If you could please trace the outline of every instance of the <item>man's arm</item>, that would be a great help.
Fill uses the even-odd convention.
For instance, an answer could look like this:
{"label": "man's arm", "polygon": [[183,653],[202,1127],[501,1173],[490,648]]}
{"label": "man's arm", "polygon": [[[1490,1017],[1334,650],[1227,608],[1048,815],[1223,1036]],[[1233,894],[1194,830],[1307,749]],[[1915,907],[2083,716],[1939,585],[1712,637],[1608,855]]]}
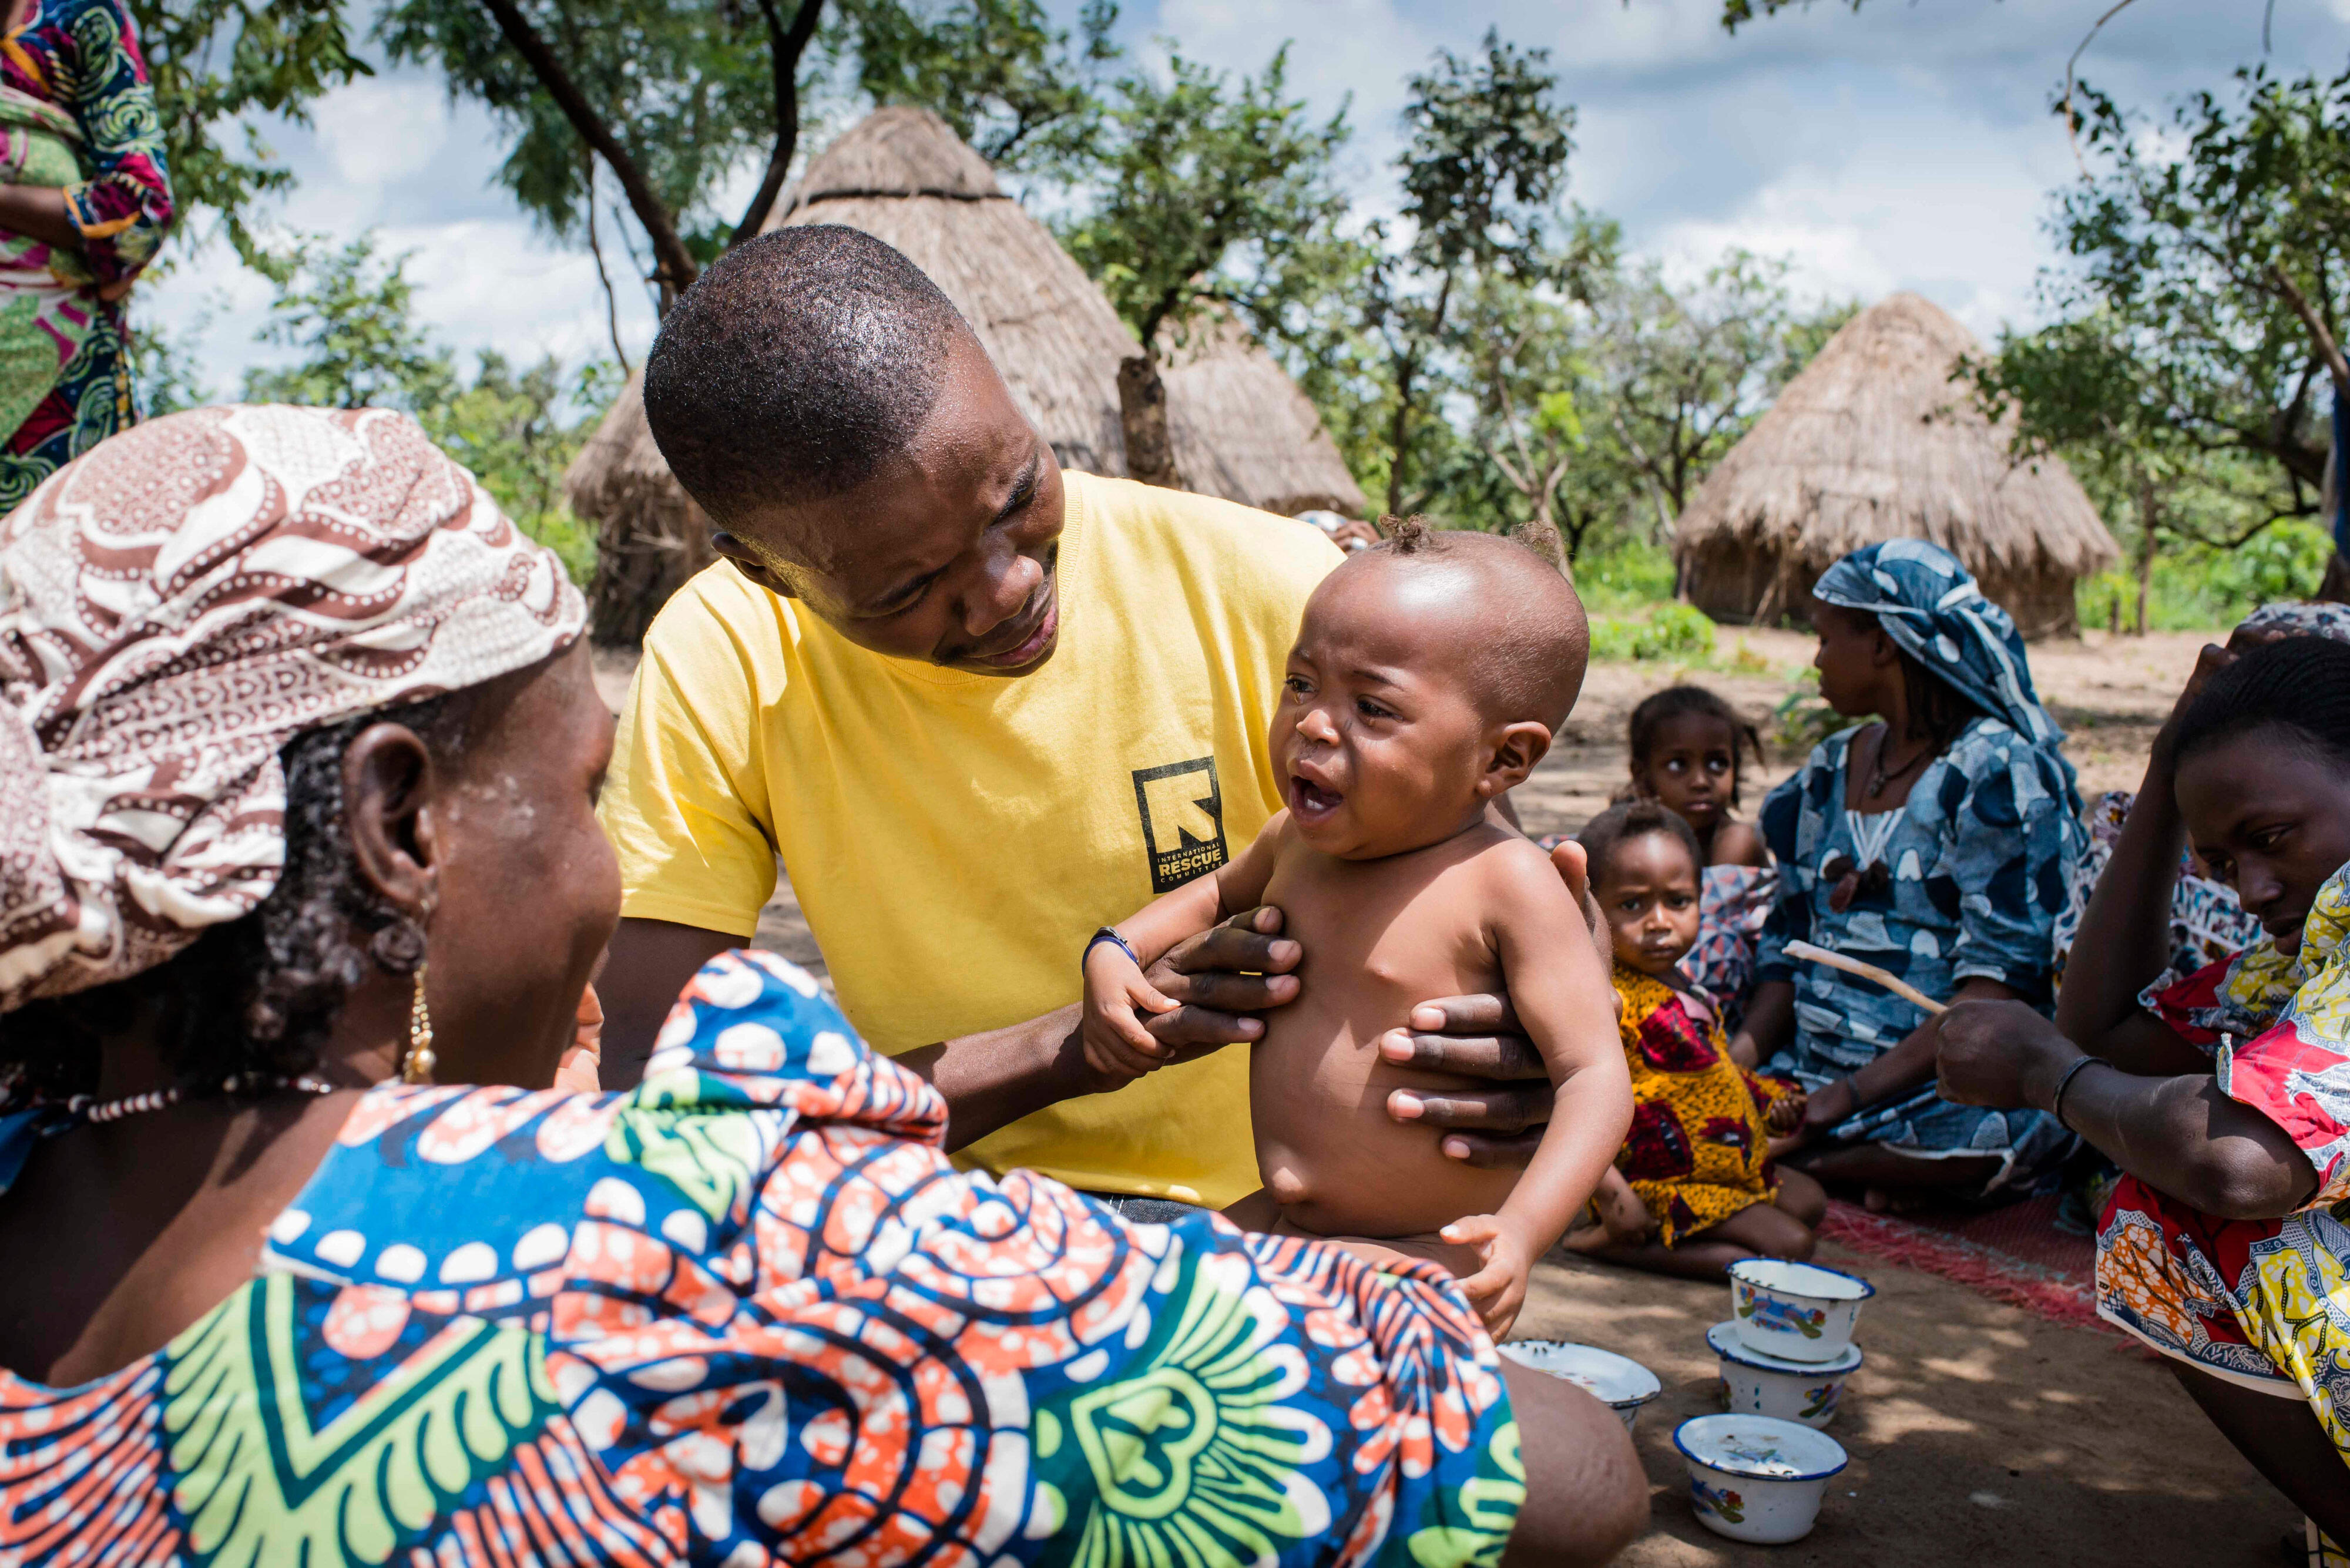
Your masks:
{"label": "man's arm", "polygon": [[623,918],[611,940],[598,988],[605,1016],[599,1081],[606,1089],[633,1089],[641,1080],[660,1027],[685,985],[702,966],[721,952],[743,945],[742,940],[730,934],[668,921]]}
{"label": "man's arm", "polygon": [[[910,1051],[894,1059],[938,1088],[950,1106],[949,1147],[957,1149],[1047,1105],[1114,1087],[1086,1069],[1078,1031],[1080,1008],[1073,1004],[1035,1020]],[[1298,943],[1281,938],[1279,911],[1256,908],[1177,944],[1146,971],[1153,986],[1186,1005],[1150,1022],[1152,1033],[1182,1050],[1177,1060],[1190,1060],[1227,1044],[1254,1041],[1264,1028],[1256,1012],[1295,1000],[1299,983],[1290,972],[1303,957]],[[684,985],[710,957],[744,944],[733,935],[663,921],[630,919],[622,920],[598,984],[606,1015],[602,1083],[608,1089],[629,1088],[639,1082],[660,1027]]]}

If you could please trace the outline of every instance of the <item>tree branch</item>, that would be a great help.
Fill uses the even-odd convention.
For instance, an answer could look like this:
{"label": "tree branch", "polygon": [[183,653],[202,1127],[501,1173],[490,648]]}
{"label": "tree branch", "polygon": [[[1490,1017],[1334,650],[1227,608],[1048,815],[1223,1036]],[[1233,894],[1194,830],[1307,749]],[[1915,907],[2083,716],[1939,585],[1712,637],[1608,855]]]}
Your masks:
{"label": "tree branch", "polygon": [[788,29],[782,26],[775,0],[758,0],[768,33],[775,102],[775,139],[766,172],[728,243],[734,245],[757,234],[767,219],[781,191],[795,151],[798,128],[796,67],[815,33],[824,0],[800,0]]}
{"label": "tree branch", "polygon": [[588,147],[612,169],[632,210],[651,242],[659,275],[673,290],[681,290],[692,282],[699,270],[677,233],[671,217],[634,161],[588,104],[566,70],[512,0],[481,0],[508,40]]}
{"label": "tree branch", "polygon": [[618,322],[616,292],[607,268],[599,240],[596,212],[597,199],[595,175],[596,164],[594,152],[585,153],[587,239],[607,301],[608,326],[616,358],[625,378],[633,372],[623,345]]}
{"label": "tree branch", "polygon": [[2270,278],[2308,330],[2317,352],[2332,378],[2337,397],[2350,399],[2350,363],[2315,307],[2282,266],[2272,261],[2267,269]]}

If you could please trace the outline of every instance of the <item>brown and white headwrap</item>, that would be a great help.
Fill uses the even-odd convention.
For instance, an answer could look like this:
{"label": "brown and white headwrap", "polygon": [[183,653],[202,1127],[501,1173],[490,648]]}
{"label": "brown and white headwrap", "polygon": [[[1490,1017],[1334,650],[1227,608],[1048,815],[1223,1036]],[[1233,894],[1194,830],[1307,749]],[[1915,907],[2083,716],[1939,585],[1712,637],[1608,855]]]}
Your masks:
{"label": "brown and white headwrap", "polygon": [[284,861],[285,782],[278,752],[296,733],[407,701],[471,687],[548,657],[581,632],[585,604],[550,553],[521,535],[476,481],[400,414],[256,406],[206,409],[159,419],[118,435],[61,469],[0,523],[0,1010],[122,979],[170,958],[211,926],[245,915],[274,889]]}

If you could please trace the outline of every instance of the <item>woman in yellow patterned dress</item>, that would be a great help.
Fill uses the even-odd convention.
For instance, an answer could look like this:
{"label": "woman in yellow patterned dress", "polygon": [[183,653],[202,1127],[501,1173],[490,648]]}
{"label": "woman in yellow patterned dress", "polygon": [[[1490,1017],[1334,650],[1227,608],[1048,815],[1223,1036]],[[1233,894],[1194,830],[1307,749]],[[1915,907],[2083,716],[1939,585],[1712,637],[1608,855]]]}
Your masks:
{"label": "woman in yellow patterned dress", "polygon": [[1566,1238],[1570,1248],[1634,1267],[1687,1277],[1717,1278],[1739,1259],[1755,1256],[1807,1259],[1826,1199],[1817,1182],[1802,1172],[1773,1167],[1770,1135],[1790,1129],[1801,1116],[1804,1097],[1787,1085],[1750,1075],[1733,1062],[1711,1004],[1679,976],[1675,965],[1696,940],[1699,923],[1700,849],[1685,820],[1652,801],[1635,800],[1601,813],[1578,836],[1588,858],[1592,887],[1613,931],[1619,1028],[1633,1081],[1636,1107],[1627,1140],[1593,1201],[1593,1217]]}

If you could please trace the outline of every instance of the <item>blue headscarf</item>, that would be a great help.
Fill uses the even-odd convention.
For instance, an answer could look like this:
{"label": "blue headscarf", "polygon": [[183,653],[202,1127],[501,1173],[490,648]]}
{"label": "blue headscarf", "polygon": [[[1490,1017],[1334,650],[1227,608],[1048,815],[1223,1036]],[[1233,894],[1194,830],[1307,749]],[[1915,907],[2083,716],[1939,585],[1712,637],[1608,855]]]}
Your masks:
{"label": "blue headscarf", "polygon": [[1817,600],[1876,617],[1898,648],[1988,713],[2002,720],[2033,749],[2046,754],[2060,770],[2075,815],[2081,810],[2074,768],[2059,750],[2064,735],[2037,697],[2022,639],[2007,611],[1983,596],[1976,580],[1947,549],[1928,541],[1902,538],[1863,547],[1836,560],[1812,589]]}

